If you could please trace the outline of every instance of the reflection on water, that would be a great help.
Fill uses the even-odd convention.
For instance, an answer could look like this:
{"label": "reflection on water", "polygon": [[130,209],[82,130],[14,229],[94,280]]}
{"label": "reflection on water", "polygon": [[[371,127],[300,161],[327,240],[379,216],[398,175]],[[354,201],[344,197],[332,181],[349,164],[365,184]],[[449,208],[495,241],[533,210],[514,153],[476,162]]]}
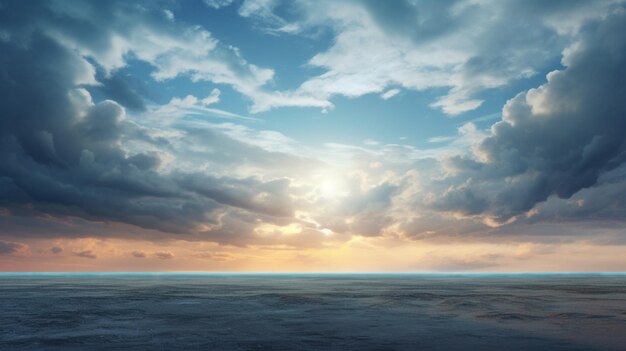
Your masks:
{"label": "reflection on water", "polygon": [[0,350],[56,349],[215,350],[410,350],[432,349],[453,350],[587,350],[592,349],[623,350],[626,346],[626,275],[269,275],[181,274],[0,274]]}

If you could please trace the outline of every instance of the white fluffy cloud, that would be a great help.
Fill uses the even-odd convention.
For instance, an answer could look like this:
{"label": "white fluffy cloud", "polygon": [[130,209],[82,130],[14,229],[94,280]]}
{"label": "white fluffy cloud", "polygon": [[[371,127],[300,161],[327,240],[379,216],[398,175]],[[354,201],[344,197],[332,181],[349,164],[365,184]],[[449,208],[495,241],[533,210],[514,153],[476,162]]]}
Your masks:
{"label": "white fluffy cloud", "polygon": [[[435,88],[448,88],[449,92],[432,103],[431,107],[440,108],[447,114],[454,115],[479,107],[483,101],[475,97],[482,91],[507,85],[514,80],[534,75],[560,54],[584,24],[593,19],[605,16],[618,1],[583,2],[555,1],[548,5],[535,2],[467,1],[442,2],[388,1],[299,1],[291,6],[298,15],[298,27],[305,31],[328,27],[334,34],[334,40],[329,48],[311,58],[307,65],[324,69],[324,73],[307,80],[294,92],[295,96],[306,96],[329,102],[335,95],[356,97],[371,93],[381,93],[391,86],[400,86],[405,89],[420,90]],[[241,11],[254,7],[269,22],[276,22],[279,17],[271,11],[277,6],[277,1],[245,1]],[[269,99],[258,105],[259,110],[282,106],[280,102]]]}
{"label": "white fluffy cloud", "polygon": [[[80,53],[83,57],[92,59],[108,74],[127,65],[129,59],[137,59],[148,63],[155,68],[151,76],[156,80],[161,81],[183,76],[195,81],[205,81],[228,85],[251,100],[251,112],[257,112],[280,106],[309,106],[328,108],[332,104],[319,98],[294,92],[276,92],[266,86],[273,81],[275,73],[273,69],[258,66],[247,61],[236,47],[222,42],[200,26],[192,26],[175,20],[171,11],[154,10],[150,4],[118,2],[107,4],[89,3],[73,4],[55,1],[41,4],[44,14],[15,9],[32,18],[24,19],[20,29],[24,35],[33,30],[41,30],[49,36]],[[226,6],[230,2],[212,1],[207,4],[215,8]],[[93,75],[89,72],[85,72],[86,79]],[[96,84],[93,79],[82,82]],[[36,24],[29,27],[26,23]]]}

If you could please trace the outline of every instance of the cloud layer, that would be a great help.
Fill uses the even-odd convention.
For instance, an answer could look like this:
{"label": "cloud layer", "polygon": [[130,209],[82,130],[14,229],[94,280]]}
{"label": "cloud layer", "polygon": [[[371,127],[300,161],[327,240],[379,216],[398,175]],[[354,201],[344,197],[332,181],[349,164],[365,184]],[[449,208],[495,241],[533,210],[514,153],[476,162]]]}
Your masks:
{"label": "cloud layer", "polygon": [[[153,75],[158,80],[186,72],[203,73],[178,60],[190,50],[212,50],[216,44],[208,34],[197,30],[179,32],[174,27],[156,42],[134,42],[135,31],[152,31],[157,14],[146,9],[139,13],[135,5],[87,3],[81,6],[67,8],[57,2],[47,5],[10,2],[2,6],[3,33],[8,33],[0,43],[3,54],[1,59],[0,104],[4,111],[0,124],[0,199],[9,214],[19,216],[79,217],[94,221],[121,222],[169,233],[212,236],[214,232],[235,232],[245,237],[259,216],[271,222],[271,217],[289,217],[293,212],[288,195],[289,179],[277,178],[265,181],[255,177],[235,178],[207,174],[176,165],[163,170],[165,159],[177,157],[176,146],[158,133],[172,133],[181,139],[202,135],[204,148],[224,151],[216,157],[201,151],[203,158],[219,163],[233,162],[224,158],[256,154],[261,158],[273,159],[271,152],[239,142],[213,130],[153,130],[128,119],[126,108],[113,100],[93,101],[90,89],[107,83],[98,81],[96,71],[101,68],[112,72],[125,65],[125,58],[129,52],[156,65]],[[237,77],[255,75],[255,67],[243,64]],[[106,25],[101,22],[102,12],[111,14],[113,21]],[[119,37],[123,24],[130,26],[124,38]],[[219,94],[215,92],[206,99],[206,104],[215,101]],[[126,23],[129,15],[138,16],[133,23]],[[12,13],[17,13],[21,19],[8,20]],[[184,35],[182,40],[173,41],[176,34]],[[205,60],[193,55],[193,62]],[[212,73],[215,69],[202,66]],[[232,240],[223,235],[223,241]]]}
{"label": "cloud layer", "polygon": [[[501,223],[529,211],[552,196],[561,199],[568,199],[582,190],[588,188],[584,196],[577,197],[576,207],[590,209],[594,212],[603,210],[592,194],[607,186],[615,187],[624,181],[617,174],[622,174],[626,157],[626,105],[620,97],[626,93],[626,87],[619,73],[626,68],[626,43],[619,33],[625,30],[625,13],[621,10],[609,15],[603,22],[590,24],[585,28],[578,40],[565,49],[562,62],[566,68],[549,73],[545,85],[519,94],[507,102],[503,109],[503,119],[491,127],[489,136],[477,145],[471,155],[450,160],[457,176],[462,175],[463,182],[454,186],[436,201],[438,208],[470,215],[488,213]],[[604,206],[614,206],[618,203],[604,199]],[[617,192],[615,201],[624,193]],[[536,211],[528,215],[538,215]]]}
{"label": "cloud layer", "polygon": [[[308,66],[325,69],[324,73],[308,79],[295,91],[299,95],[310,96],[329,101],[336,95],[356,97],[372,93],[381,93],[389,88],[398,87],[411,90],[422,90],[435,88],[448,89],[448,93],[432,103],[433,107],[440,108],[447,114],[454,115],[477,108],[484,102],[477,96],[484,90],[502,87],[516,80],[534,75],[558,56],[561,50],[588,20],[601,18],[621,1],[553,1],[548,5],[540,1],[512,2],[490,1],[418,1],[402,0],[386,2],[364,0],[343,2],[325,1],[298,1],[290,5],[295,14],[291,27],[300,29],[295,33],[312,32],[328,28],[335,37],[329,49],[310,58]],[[265,19],[269,27],[274,27],[279,17],[275,12],[280,1],[246,0],[241,8],[260,8],[256,16]]]}
{"label": "cloud layer", "polygon": [[[621,2],[516,2],[464,1],[421,3],[399,1],[297,2],[293,4],[244,1],[238,14],[266,28],[266,35],[301,35],[310,40],[326,34],[333,38],[328,47],[307,60],[314,73],[293,90],[272,90],[275,71],[247,61],[237,48],[221,41],[204,28],[178,21],[174,15],[150,3],[104,2],[6,2],[0,5],[0,167],[0,234],[0,253],[12,255],[27,250],[27,246],[13,241],[18,237],[112,237],[208,241],[237,246],[259,245],[275,248],[327,247],[359,237],[398,240],[463,240],[488,236],[513,237],[521,232],[531,233],[546,224],[594,221],[601,226],[626,220],[626,81],[626,10]],[[552,66],[543,84],[513,96],[501,109],[502,118],[485,130],[470,122],[460,126],[457,136],[433,137],[432,149],[367,140],[361,146],[330,142],[314,149],[276,131],[265,129],[259,120],[217,109],[223,91],[231,90],[249,99],[251,113],[287,106],[331,108],[336,96],[357,97],[375,92],[390,105],[405,90],[444,89],[432,106],[456,115],[480,106],[480,93],[535,74]],[[172,96],[162,105],[148,99],[120,73],[135,60],[149,65],[150,84],[179,79],[191,85],[209,82],[218,86],[203,96],[180,94]],[[128,257],[179,261],[171,251],[126,251]],[[97,259],[97,249],[72,251],[75,257]],[[211,11],[234,5],[229,1],[205,1]],[[228,254],[207,253],[196,256],[216,261],[230,260]],[[230,119],[226,123],[189,118],[207,115]],[[481,255],[475,267],[488,267]],[[61,246],[51,251],[61,255]]]}

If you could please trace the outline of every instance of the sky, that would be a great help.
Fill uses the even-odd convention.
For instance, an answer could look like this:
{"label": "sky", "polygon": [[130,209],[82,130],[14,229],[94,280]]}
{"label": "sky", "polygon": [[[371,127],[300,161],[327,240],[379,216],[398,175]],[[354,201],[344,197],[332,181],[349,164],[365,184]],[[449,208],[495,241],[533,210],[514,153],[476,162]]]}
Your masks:
{"label": "sky", "polygon": [[626,70],[626,2],[619,0],[460,0],[456,1],[370,0],[320,1],[240,0],[156,1],[0,0],[0,271],[419,272],[519,272],[626,271]]}

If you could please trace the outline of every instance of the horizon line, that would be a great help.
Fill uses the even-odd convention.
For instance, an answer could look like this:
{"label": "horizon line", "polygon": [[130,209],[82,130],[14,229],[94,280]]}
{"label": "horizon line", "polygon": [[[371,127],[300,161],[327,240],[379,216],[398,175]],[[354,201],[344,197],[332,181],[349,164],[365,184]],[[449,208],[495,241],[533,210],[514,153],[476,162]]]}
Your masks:
{"label": "horizon line", "polygon": [[221,271],[0,271],[0,275],[32,275],[36,274],[49,275],[95,274],[100,275],[131,274],[147,274],[163,274],[200,275],[581,275],[585,274],[606,275],[625,275],[626,271],[553,271],[539,272],[525,271],[503,272],[466,272],[462,271],[446,272],[392,272],[359,272],[349,271],[331,272],[327,271],[315,272],[265,271],[239,271],[235,272]]}

